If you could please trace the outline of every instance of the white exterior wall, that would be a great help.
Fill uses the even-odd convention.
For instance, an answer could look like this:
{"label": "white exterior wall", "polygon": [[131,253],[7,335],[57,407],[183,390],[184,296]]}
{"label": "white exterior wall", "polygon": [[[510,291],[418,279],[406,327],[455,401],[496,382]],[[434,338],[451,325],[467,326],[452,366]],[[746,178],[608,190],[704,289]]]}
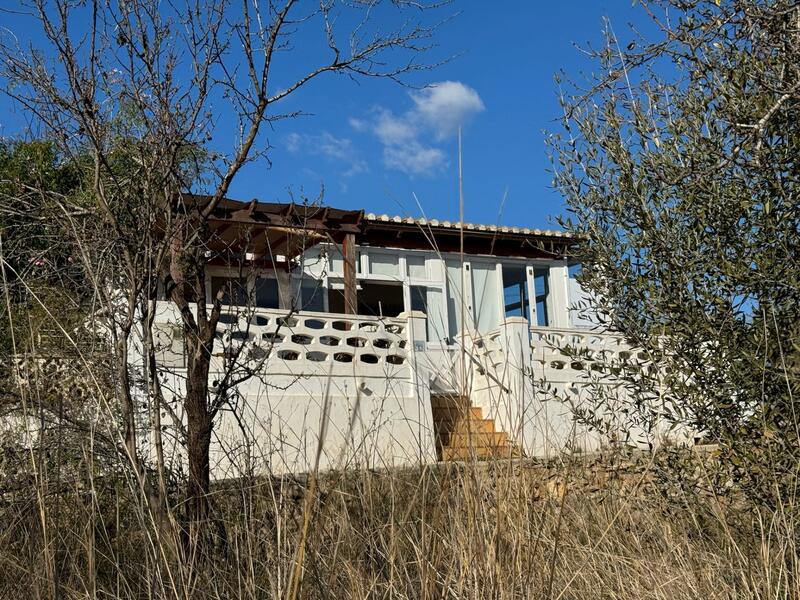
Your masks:
{"label": "white exterior wall", "polygon": [[[418,345],[424,338],[424,316],[415,313],[387,319],[305,312],[286,317],[286,310],[253,310],[242,312],[234,322],[221,324],[210,371],[212,388],[225,369],[225,350],[245,343],[244,363],[257,373],[236,387],[236,392],[217,418],[212,466],[214,478],[229,478],[251,473],[280,473],[360,466],[374,468],[432,462],[435,458],[429,388],[418,375],[425,369],[418,365]],[[160,303],[155,325],[159,364],[170,383],[164,387],[180,394],[185,370],[177,315],[172,304]]]}
{"label": "white exterior wall", "polygon": [[[338,315],[325,312],[299,312],[280,327],[276,326],[289,310],[250,309],[219,325],[211,381],[223,371],[225,350],[244,343],[257,374],[237,387],[233,405],[217,416],[212,467],[214,478],[236,477],[244,474],[300,472],[321,469],[356,467],[377,468],[433,462],[436,456],[430,394],[468,392],[471,401],[530,456],[552,455],[565,450],[593,451],[608,441],[575,422],[573,410],[587,405],[589,377],[584,367],[571,364],[559,349],[564,346],[583,347],[612,361],[631,351],[619,337],[571,326],[570,305],[575,296],[566,261],[501,260],[494,257],[465,257],[463,271],[468,285],[463,295],[466,327],[455,335],[426,328],[430,315],[410,311],[412,285],[440,289],[445,299],[449,284],[443,258],[432,253],[360,248],[359,281],[396,282],[407,311],[397,317]],[[502,263],[510,263],[527,268],[531,317],[535,321],[532,281],[533,268],[549,266],[548,327],[531,326],[524,317],[506,317],[503,302]],[[183,362],[178,315],[170,303],[159,303],[156,338],[160,348],[158,362],[172,379],[172,388],[180,391]],[[342,278],[327,254],[318,249],[308,262],[304,275],[317,280],[324,289],[334,288]],[[481,307],[499,311],[493,316],[475,316],[475,293],[469,277],[475,265],[481,265],[482,280],[489,282],[498,302],[482,300]],[[447,325],[452,308],[442,302],[435,322]],[[476,331],[477,322],[497,324],[491,331]],[[353,362],[341,362],[340,352],[350,356]],[[466,380],[461,382],[463,357]],[[397,257],[396,270],[388,262]],[[553,400],[554,393],[567,402]],[[381,273],[372,272],[379,262]],[[641,444],[653,443],[643,436]]]}

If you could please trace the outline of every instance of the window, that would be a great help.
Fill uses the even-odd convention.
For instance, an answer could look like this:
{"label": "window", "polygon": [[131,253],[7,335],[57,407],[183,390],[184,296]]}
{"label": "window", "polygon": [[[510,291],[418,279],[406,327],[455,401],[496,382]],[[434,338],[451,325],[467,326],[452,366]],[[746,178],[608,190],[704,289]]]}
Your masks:
{"label": "window", "polygon": [[222,304],[231,305],[245,306],[248,300],[248,296],[246,280],[242,279],[222,276],[211,276],[211,301],[215,299],[219,291],[223,288],[224,292],[222,300]]}
{"label": "window", "polygon": [[264,277],[256,279],[255,286],[255,303],[257,307],[264,308],[279,308],[279,291],[277,279]]}
{"label": "window", "polygon": [[344,268],[343,265],[343,257],[338,247],[331,246],[328,252],[329,268],[330,272],[335,273],[343,273]]}
{"label": "window", "polygon": [[485,333],[494,329],[500,325],[499,289],[496,263],[471,262],[475,319],[475,325],[478,332]]}
{"label": "window", "polygon": [[[344,271],[344,259],[339,247],[335,246],[330,246],[328,249],[328,260],[329,262],[328,271],[333,274],[342,274]],[[360,252],[356,252],[355,264],[356,272],[361,273],[361,264]]]}
{"label": "window", "polygon": [[298,303],[300,309],[305,311],[324,312],[324,292],[321,281],[317,279],[307,277],[303,277],[300,288],[300,298]]}
{"label": "window", "polygon": [[426,294],[427,288],[424,286],[410,286],[411,304],[411,311],[420,311],[427,314],[427,301]]}
{"label": "window", "polygon": [[420,311],[426,314],[427,333],[427,340],[439,342],[445,341],[448,335],[447,329],[445,326],[443,314],[443,297],[442,290],[436,287],[422,286],[410,286],[411,311]]}
{"label": "window", "polygon": [[513,265],[502,265],[503,285],[504,311],[505,317],[523,317],[529,320],[529,302],[527,276],[525,267]]}
{"label": "window", "polygon": [[344,292],[341,287],[337,288],[329,287],[328,292],[328,308],[329,312],[341,314],[345,312],[345,307]]}
{"label": "window", "polygon": [[402,285],[398,283],[367,281],[362,281],[357,298],[358,307],[357,312],[361,315],[367,315],[383,317],[397,317],[404,309],[404,303]]}
{"label": "window", "polygon": [[600,321],[596,304],[591,293],[583,289],[577,278],[581,271],[581,264],[574,264],[569,266],[568,271],[569,275],[568,282],[568,302],[570,325],[577,328],[586,327],[593,327],[599,325]]}
{"label": "window", "polygon": [[460,261],[448,259],[446,265],[447,301],[448,327],[448,336],[451,340],[455,340],[461,329],[461,324],[462,302],[464,315],[469,318],[470,310],[467,303],[468,299],[463,297],[462,290],[462,269]]}
{"label": "window", "polygon": [[547,304],[549,291],[549,270],[544,267],[539,269],[534,269],[534,288],[536,308],[537,325],[542,326],[547,326],[549,322],[548,308]]}

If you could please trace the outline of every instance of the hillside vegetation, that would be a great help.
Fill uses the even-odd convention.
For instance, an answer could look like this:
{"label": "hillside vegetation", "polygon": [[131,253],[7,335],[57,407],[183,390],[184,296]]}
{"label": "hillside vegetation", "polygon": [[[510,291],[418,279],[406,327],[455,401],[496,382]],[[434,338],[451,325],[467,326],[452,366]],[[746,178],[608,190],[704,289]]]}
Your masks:
{"label": "hillside vegetation", "polygon": [[23,487],[2,505],[0,519],[7,525],[0,534],[0,592],[4,597],[249,599],[254,598],[550,598],[603,599],[797,598],[800,572],[793,513],[757,511],[736,495],[713,489],[710,474],[716,459],[671,449],[656,455],[618,453],[545,465],[529,461],[442,465],[421,469],[327,474],[312,487],[307,480],[243,480],[214,488],[214,554],[198,560],[167,540],[153,536],[147,508],[124,479],[83,474]]}

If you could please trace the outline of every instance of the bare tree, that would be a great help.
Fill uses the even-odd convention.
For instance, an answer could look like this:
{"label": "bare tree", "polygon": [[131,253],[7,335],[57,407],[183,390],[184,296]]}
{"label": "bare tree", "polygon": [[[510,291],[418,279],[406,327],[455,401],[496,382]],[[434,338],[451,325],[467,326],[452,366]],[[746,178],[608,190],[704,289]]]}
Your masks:
{"label": "bare tree", "polygon": [[[53,215],[76,240],[98,303],[102,305],[115,361],[114,386],[108,397],[119,411],[118,450],[125,456],[154,514],[163,521],[166,507],[160,415],[166,404],[157,371],[153,345],[152,324],[158,290],[162,288],[181,314],[187,360],[185,389],[181,397],[188,462],[186,513],[190,531],[200,531],[209,514],[209,452],[216,414],[222,403],[209,389],[209,371],[223,299],[222,291],[205,305],[205,267],[210,215],[217,209],[244,166],[255,160],[270,161],[269,130],[277,121],[301,115],[296,109],[281,110],[287,99],[325,73],[399,80],[406,74],[431,66],[417,61],[430,44],[435,27],[424,2],[322,1],[314,5],[298,2],[203,0],[164,3],[157,0],[93,1],[27,0],[22,7],[41,32],[46,48],[25,44],[7,31],[0,45],[4,90],[57,145],[61,154],[85,172],[82,190],[73,201],[87,215],[92,227],[76,227],[64,199],[55,202]],[[129,353],[138,330],[142,335],[148,401],[155,404],[150,425],[158,459],[155,478],[141,449],[142,426],[138,425],[135,383],[131,377]],[[319,44],[318,50],[302,52],[305,67],[287,79],[297,63],[282,60],[300,44]],[[216,134],[222,116],[236,120],[238,134],[232,147]]]}

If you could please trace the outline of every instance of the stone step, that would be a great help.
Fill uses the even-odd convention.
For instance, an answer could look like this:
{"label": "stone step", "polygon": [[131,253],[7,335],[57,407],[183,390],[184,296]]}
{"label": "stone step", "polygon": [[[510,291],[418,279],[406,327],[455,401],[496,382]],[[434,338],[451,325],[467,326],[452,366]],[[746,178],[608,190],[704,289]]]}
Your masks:
{"label": "stone step", "polygon": [[470,401],[468,396],[452,395],[448,394],[446,395],[435,395],[431,396],[431,405],[433,409],[448,408],[460,408],[465,409],[470,406]]}
{"label": "stone step", "polygon": [[484,419],[482,408],[472,406],[469,397],[456,394],[439,394],[431,396],[432,413],[436,434],[436,444],[442,461],[484,460],[522,457],[521,449],[509,440],[507,432],[497,431],[494,419]]}
{"label": "stone step", "polygon": [[471,420],[463,419],[458,421],[440,422],[436,424],[437,440],[439,446],[451,444],[451,435],[461,434],[465,435],[472,434],[491,434],[496,433],[495,422],[491,419],[473,419]]}
{"label": "stone step", "polygon": [[482,413],[482,409],[479,407],[473,407],[441,407],[432,409],[432,414],[434,421],[456,421],[466,419],[475,419],[480,420],[483,418]]}
{"label": "stone step", "polygon": [[483,460],[488,459],[520,458],[523,456],[516,446],[508,446],[501,447],[477,447],[471,448],[446,446],[442,450],[442,461],[465,461],[473,459]]}
{"label": "stone step", "polygon": [[447,432],[451,434],[488,433],[494,433],[496,432],[494,419],[464,419],[453,424],[452,428]]}
{"label": "stone step", "polygon": [[468,433],[454,432],[447,435],[445,441],[445,446],[455,448],[476,447],[502,447],[508,445],[508,436],[506,432],[476,432]]}

